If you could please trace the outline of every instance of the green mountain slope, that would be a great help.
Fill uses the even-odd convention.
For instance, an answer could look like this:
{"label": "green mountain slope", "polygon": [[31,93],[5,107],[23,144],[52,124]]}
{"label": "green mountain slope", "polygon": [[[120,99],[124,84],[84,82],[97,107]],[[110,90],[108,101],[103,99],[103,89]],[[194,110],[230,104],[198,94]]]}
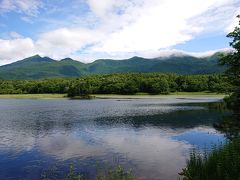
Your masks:
{"label": "green mountain slope", "polygon": [[58,61],[52,59],[47,57],[41,57],[38,55],[21,60],[8,65],[0,66],[0,78],[5,79],[36,79],[58,77],[77,77],[85,75],[96,74],[108,74],[112,73],[135,72],[170,72],[182,74],[204,74],[221,73],[224,69],[224,67],[219,66],[217,62],[218,60],[218,54],[203,58],[198,58],[191,56],[186,55],[184,56],[174,56],[164,57],[149,59],[138,57],[134,57],[129,59],[123,60],[117,60],[105,59],[97,60],[92,63],[86,64],[68,58]]}

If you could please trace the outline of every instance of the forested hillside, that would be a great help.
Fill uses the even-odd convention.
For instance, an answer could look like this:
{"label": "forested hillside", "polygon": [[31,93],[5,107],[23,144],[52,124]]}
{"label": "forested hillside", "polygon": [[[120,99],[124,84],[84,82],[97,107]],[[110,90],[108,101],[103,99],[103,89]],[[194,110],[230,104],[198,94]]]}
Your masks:
{"label": "forested hillside", "polygon": [[111,74],[115,73],[138,72],[162,72],[167,73],[190,74],[212,74],[219,73],[223,72],[225,68],[218,65],[218,53],[211,56],[202,58],[197,58],[192,56],[186,55],[176,56],[178,55],[173,55],[168,57],[164,57],[149,59],[138,57],[134,57],[129,59],[121,60],[115,60],[107,59],[97,60],[92,63],[85,64],[75,60],[68,58],[58,61],[52,59],[47,57],[41,57],[38,55],[24,59],[8,65],[0,66],[0,78],[3,79],[22,79],[20,80],[51,78],[78,77],[86,75],[99,74]]}

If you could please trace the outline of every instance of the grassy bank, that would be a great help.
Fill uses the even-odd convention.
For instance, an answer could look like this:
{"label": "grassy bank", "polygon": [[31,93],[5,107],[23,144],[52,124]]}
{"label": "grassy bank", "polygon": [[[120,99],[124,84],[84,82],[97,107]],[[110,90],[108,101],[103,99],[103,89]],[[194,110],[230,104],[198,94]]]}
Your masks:
{"label": "grassy bank", "polygon": [[214,97],[223,98],[227,95],[225,94],[212,93],[206,92],[174,92],[176,93],[171,93],[167,95],[153,95],[146,93],[138,93],[134,95],[128,95],[110,94],[97,94],[93,95],[97,98],[104,99],[158,99],[172,97],[180,98],[193,97],[206,97],[204,98],[210,97]]}
{"label": "grassy bank", "polygon": [[[97,94],[91,95],[95,98],[100,99],[146,99],[151,98],[156,99],[160,98],[175,97],[177,98],[182,97],[215,97],[222,98],[227,95],[223,94],[221,94],[205,92],[174,92],[176,93],[171,93],[168,95],[151,95],[147,93],[138,93],[134,95],[129,95],[109,94]],[[0,97],[0,99],[56,99],[67,98],[67,95],[65,94],[1,94]]]}
{"label": "grassy bank", "polygon": [[178,92],[170,93],[170,95],[195,95],[210,96],[225,96],[226,94],[221,93],[217,93],[202,91],[204,92]]}
{"label": "grassy bank", "polygon": [[1,94],[0,97],[0,99],[57,99],[66,98],[66,94]]}

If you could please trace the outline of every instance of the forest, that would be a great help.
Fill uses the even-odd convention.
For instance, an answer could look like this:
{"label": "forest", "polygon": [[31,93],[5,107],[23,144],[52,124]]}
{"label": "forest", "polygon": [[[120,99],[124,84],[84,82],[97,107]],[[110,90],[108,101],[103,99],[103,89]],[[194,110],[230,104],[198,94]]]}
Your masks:
{"label": "forest", "polygon": [[31,94],[54,93],[59,93],[61,94],[66,93],[70,97],[92,94],[124,94],[129,95],[138,93],[161,94],[167,94],[171,92],[199,92],[203,91],[224,93],[231,92],[231,85],[223,75],[182,75],[170,73],[169,74],[157,73],[125,73],[123,74],[99,75],[86,76],[79,78],[62,78],[35,80],[0,80],[0,94]]}

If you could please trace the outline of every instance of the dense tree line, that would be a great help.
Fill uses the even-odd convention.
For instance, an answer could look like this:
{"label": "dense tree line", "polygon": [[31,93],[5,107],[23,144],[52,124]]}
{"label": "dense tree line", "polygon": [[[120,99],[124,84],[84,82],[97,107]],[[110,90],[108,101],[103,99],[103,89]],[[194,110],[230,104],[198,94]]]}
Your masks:
{"label": "dense tree line", "polygon": [[62,79],[54,79],[32,80],[0,80],[0,94],[26,94],[49,93],[66,93],[70,96],[74,96],[92,94],[134,94],[139,92],[143,92],[153,94],[167,94],[170,92],[198,92],[202,91],[219,92],[227,92],[231,90],[231,86],[222,75],[183,75],[173,74],[151,73],[126,73],[124,74],[98,75],[84,77],[80,78]]}

